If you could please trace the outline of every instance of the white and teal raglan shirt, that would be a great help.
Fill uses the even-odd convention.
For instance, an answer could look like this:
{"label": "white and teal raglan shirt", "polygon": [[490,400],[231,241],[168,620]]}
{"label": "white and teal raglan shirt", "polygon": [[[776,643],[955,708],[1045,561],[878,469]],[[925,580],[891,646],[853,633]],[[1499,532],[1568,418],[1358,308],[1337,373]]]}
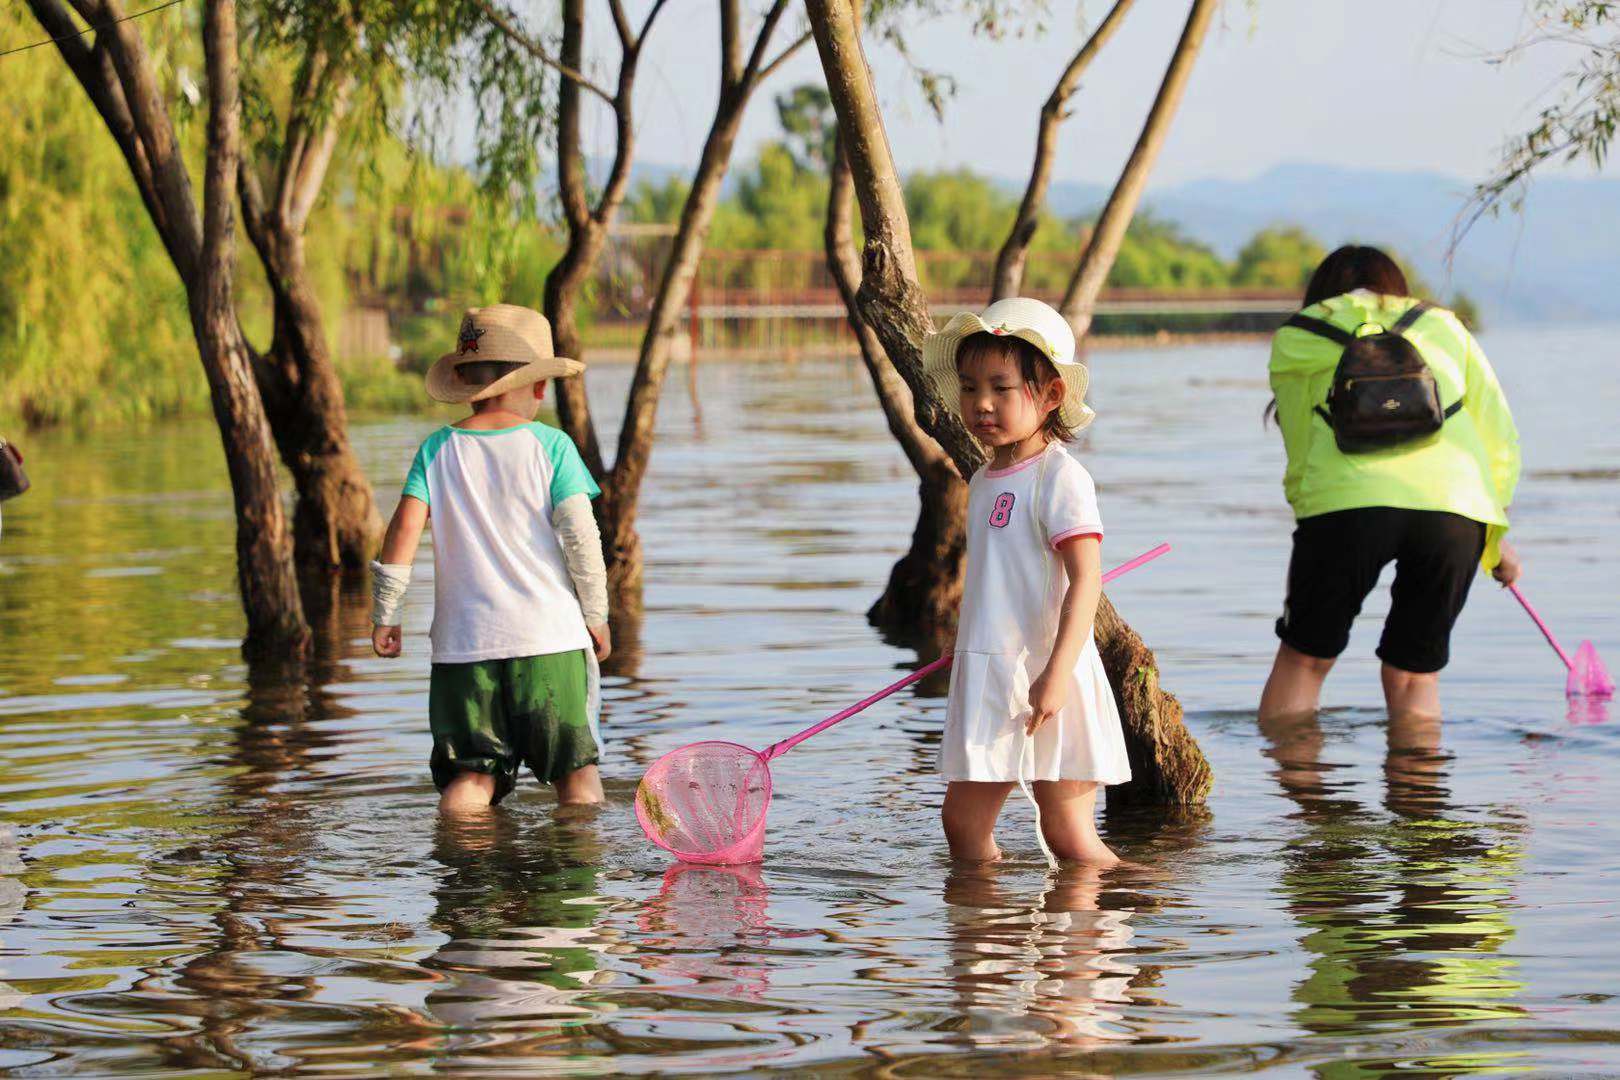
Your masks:
{"label": "white and teal raglan shirt", "polygon": [[569,436],[540,422],[495,430],[470,430],[447,426],[429,435],[416,453],[402,493],[428,504],[434,545],[435,610],[430,633],[433,663],[456,663],[544,655],[591,648],[591,642],[552,521],[553,508],[578,493],[594,498],[601,493]]}

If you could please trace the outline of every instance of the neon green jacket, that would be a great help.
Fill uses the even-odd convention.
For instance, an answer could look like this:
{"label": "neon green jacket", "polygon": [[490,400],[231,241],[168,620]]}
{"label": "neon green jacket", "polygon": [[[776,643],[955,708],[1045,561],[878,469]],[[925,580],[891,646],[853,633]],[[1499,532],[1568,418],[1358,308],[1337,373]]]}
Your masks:
{"label": "neon green jacket", "polygon": [[[1507,514],[1520,474],[1518,433],[1497,377],[1477,342],[1451,312],[1437,309],[1422,316],[1405,334],[1433,371],[1444,407],[1462,398],[1463,405],[1432,442],[1416,447],[1347,455],[1338,450],[1332,430],[1313,410],[1326,401],[1342,346],[1300,328],[1284,327],[1273,336],[1269,373],[1286,450],[1285,494],[1298,519],[1363,506],[1449,511],[1488,525],[1483,567],[1490,570],[1500,561],[1499,544],[1508,527]],[[1352,332],[1365,321],[1391,326],[1417,302],[1414,298],[1381,296],[1360,289],[1307,308],[1304,313]]]}

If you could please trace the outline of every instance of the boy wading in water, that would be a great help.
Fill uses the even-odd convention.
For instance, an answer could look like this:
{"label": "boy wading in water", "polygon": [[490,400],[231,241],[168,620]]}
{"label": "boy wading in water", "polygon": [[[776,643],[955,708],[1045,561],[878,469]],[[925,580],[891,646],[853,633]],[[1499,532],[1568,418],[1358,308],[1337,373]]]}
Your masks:
{"label": "boy wading in water", "polygon": [[535,419],[547,379],[580,373],[583,363],[554,356],[549,323],[531,309],[503,304],[469,310],[462,321],[456,351],[439,358],[427,375],[427,393],[443,403],[471,403],[473,414],[428,436],[415,456],[374,570],[373,646],[379,657],[398,657],[402,644],[400,610],[424,524],[433,516],[435,598],[429,714],[433,742],[431,768],[444,814],[481,811],[511,793],[521,764],[555,787],[561,805],[600,803],[597,663],[611,652],[604,560],[590,501],[600,492],[569,437]]}

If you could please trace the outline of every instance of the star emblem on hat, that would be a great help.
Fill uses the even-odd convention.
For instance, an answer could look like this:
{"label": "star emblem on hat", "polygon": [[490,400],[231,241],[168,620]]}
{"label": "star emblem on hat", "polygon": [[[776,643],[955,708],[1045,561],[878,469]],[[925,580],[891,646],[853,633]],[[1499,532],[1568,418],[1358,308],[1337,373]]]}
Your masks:
{"label": "star emblem on hat", "polygon": [[457,354],[463,354],[470,352],[476,353],[479,349],[478,341],[485,333],[484,329],[476,327],[470,316],[463,320],[458,337]]}

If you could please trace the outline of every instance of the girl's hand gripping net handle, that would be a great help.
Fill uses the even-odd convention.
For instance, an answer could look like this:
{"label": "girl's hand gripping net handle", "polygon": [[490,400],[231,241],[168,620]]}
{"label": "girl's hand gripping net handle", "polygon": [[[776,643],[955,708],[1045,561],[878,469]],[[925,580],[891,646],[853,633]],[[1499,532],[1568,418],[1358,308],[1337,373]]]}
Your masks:
{"label": "girl's hand gripping net handle", "polygon": [[[946,655],[915,671],[889,686],[800,732],[772,745],[760,753],[766,763],[785,753],[803,741],[858,713],[914,683],[950,665],[955,657],[951,655]],[[1172,549],[1169,543],[1162,544],[1103,574],[1101,583],[1105,584],[1163,555]]]}

